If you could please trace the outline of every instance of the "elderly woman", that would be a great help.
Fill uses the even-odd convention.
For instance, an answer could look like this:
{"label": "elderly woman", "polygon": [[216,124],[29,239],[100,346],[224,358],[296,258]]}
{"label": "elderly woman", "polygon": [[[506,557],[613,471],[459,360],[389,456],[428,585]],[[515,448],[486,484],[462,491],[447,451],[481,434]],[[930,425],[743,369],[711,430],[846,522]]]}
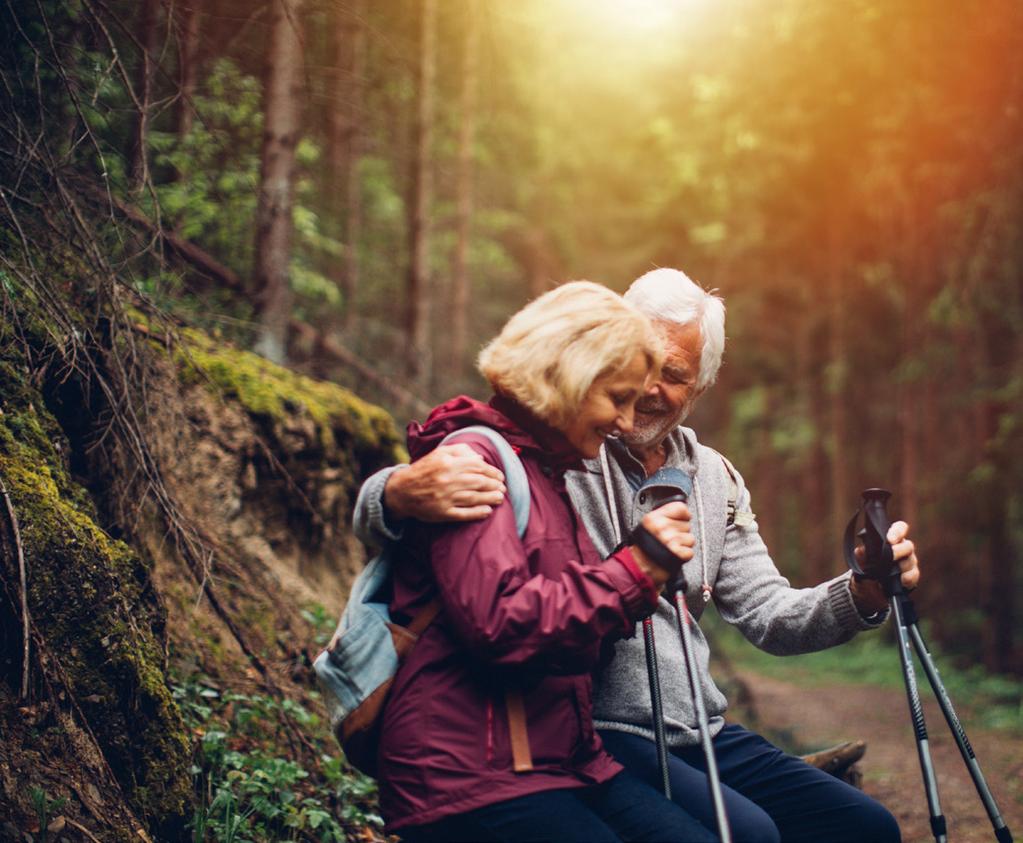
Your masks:
{"label": "elderly woman", "polygon": [[[381,806],[390,830],[409,840],[657,840],[712,841],[716,838],[678,807],[628,773],[604,751],[591,718],[591,674],[600,661],[603,644],[633,632],[635,622],[654,611],[660,586],[672,575],[633,546],[601,560],[570,506],[563,480],[564,471],[597,454],[605,437],[632,429],[634,404],[660,363],[660,345],[647,320],[613,292],[589,282],[572,282],[542,296],[517,313],[480,355],[479,368],[496,393],[486,404],[461,396],[437,407],[423,425],[410,424],[408,448],[414,459],[426,454],[450,433],[471,425],[488,425],[507,439],[523,463],[530,487],[530,518],[520,541],[511,504],[505,501],[485,520],[460,524],[408,525],[406,557],[396,565],[392,617],[408,620],[438,597],[441,609],[398,672],[383,717],[379,764]],[[677,502],[647,515],[643,525],[680,560],[692,557],[687,509]],[[502,463],[490,440],[470,431],[459,437],[495,467]]]}

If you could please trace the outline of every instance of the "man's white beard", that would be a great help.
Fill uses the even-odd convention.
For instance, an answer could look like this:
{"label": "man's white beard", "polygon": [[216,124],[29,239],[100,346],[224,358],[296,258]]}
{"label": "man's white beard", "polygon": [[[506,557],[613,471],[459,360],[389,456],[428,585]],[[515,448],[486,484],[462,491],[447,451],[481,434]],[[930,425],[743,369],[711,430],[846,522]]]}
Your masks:
{"label": "man's white beard", "polygon": [[690,399],[683,407],[677,418],[669,423],[662,421],[658,423],[652,420],[648,425],[639,421],[638,415],[631,432],[621,437],[627,446],[647,449],[657,446],[679,425],[687,418],[691,411],[694,402]]}

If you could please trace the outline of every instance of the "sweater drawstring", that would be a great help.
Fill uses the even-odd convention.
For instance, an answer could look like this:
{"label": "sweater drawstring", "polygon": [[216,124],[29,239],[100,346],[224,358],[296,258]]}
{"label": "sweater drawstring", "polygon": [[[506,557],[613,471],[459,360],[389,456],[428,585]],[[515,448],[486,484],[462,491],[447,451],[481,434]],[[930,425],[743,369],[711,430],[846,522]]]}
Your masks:
{"label": "sweater drawstring", "polygon": [[608,504],[614,536],[614,546],[617,547],[621,545],[622,541],[621,528],[616,500],[610,478],[610,468],[607,455],[606,445],[602,444],[599,453]]}
{"label": "sweater drawstring", "polygon": [[707,551],[705,539],[704,509],[701,488],[698,479],[694,476],[693,481],[695,497],[699,516],[696,520],[699,533],[698,542],[698,548],[701,560],[701,572],[702,576],[701,589],[702,597],[705,604],[710,601],[712,594],[712,588],[708,582],[707,567]]}

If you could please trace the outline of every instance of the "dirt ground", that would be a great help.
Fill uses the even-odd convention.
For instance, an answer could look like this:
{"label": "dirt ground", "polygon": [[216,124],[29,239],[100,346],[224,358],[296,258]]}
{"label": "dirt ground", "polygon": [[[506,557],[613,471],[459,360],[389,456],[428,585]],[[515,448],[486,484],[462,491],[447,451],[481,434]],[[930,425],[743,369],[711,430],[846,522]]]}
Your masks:
{"label": "dirt ground", "polygon": [[[864,775],[863,789],[887,806],[898,819],[905,843],[925,843],[933,840],[905,691],[860,685],[833,685],[811,689],[744,671],[738,673],[752,692],[760,725],[797,732],[803,744],[824,747],[846,740],[861,739],[867,742],[867,752],[860,765]],[[936,770],[942,810],[948,821],[950,843],[976,843],[994,840],[992,827],[937,703],[927,697],[931,691],[925,687],[922,694],[932,757]],[[982,729],[972,724],[968,711],[956,708],[1004,820],[1017,841],[1023,839],[1023,737],[1007,732]]]}

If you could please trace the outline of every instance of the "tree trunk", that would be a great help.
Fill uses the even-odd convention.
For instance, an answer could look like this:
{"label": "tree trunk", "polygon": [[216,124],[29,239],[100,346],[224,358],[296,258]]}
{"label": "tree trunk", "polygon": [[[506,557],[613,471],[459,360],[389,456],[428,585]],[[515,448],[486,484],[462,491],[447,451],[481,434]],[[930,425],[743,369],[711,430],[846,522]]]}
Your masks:
{"label": "tree trunk", "polygon": [[190,133],[195,115],[193,101],[198,79],[198,50],[200,34],[199,24],[204,0],[186,0],[180,8],[179,41],[179,96],[176,121],[178,139],[182,140]]}
{"label": "tree trunk", "polygon": [[348,7],[335,9],[336,46],[332,106],[328,117],[326,154],[329,176],[326,186],[329,193],[325,201],[334,219],[339,238],[345,245],[344,259],[339,262],[332,261],[327,273],[334,281],[342,295],[344,314],[343,326],[347,333],[353,327],[356,313],[355,300],[359,276],[358,247],[362,226],[361,187],[358,174],[362,137],[361,124],[364,118],[366,55],[366,0],[352,0]]}
{"label": "tree trunk", "polygon": [[827,386],[830,431],[831,525],[832,535],[841,536],[844,529],[851,503],[846,448],[851,447],[847,432],[845,392],[847,385],[847,347],[844,321],[846,317],[845,300],[842,289],[843,235],[838,197],[832,197],[828,208],[826,254],[826,271],[829,311],[829,328],[828,369],[830,376]]}
{"label": "tree trunk", "polygon": [[[828,580],[833,554],[823,552],[829,545],[825,538],[827,513],[823,504],[827,497],[825,478],[826,462],[820,435],[815,435],[809,443],[799,482],[799,509],[801,568],[810,584],[814,584]],[[807,420],[818,434],[823,430],[820,391],[815,375],[819,368],[815,363],[813,336],[815,325],[813,302],[809,290],[802,289],[802,312],[806,314],[801,320],[796,339],[796,353],[795,368],[798,387],[798,406],[802,407]]]}
{"label": "tree trunk", "polygon": [[254,287],[260,322],[260,334],[254,348],[272,362],[285,362],[287,331],[292,300],[289,282],[289,264],[291,253],[295,155],[300,129],[302,63],[303,59],[300,31],[301,0],[272,0],[274,13],[268,55],[268,69],[264,92],[264,130],[261,163],[261,177],[256,217]]}
{"label": "tree trunk", "polygon": [[765,390],[765,404],[763,416],[752,433],[753,443],[752,453],[756,455],[752,466],[757,492],[754,498],[760,531],[766,545],[777,554],[787,555],[782,544],[786,532],[783,520],[784,501],[782,469],[776,450],[772,448],[770,422],[775,416],[777,402],[774,388],[768,386]]}
{"label": "tree trunk", "polygon": [[[923,278],[919,277],[921,249],[919,231],[923,221],[920,214],[913,212],[917,204],[909,200],[901,217],[901,230],[902,252],[901,271],[905,292],[905,301],[901,318],[901,361],[908,361],[920,354],[924,337],[921,336],[919,314],[925,313],[926,303],[921,293]],[[919,384],[915,377],[898,385],[898,415],[901,437],[901,463],[899,485],[899,509],[901,518],[911,525],[916,524],[919,507],[920,457],[920,422]]]}
{"label": "tree trunk", "polygon": [[367,61],[367,37],[365,21],[367,10],[366,0],[353,0],[351,15],[353,22],[351,33],[350,117],[349,142],[344,188],[347,201],[345,224],[345,256],[342,289],[344,296],[344,330],[349,334],[354,326],[356,314],[356,297],[359,285],[359,269],[358,248],[362,232],[362,200],[359,164],[362,148],[362,123],[365,117],[365,77]]}
{"label": "tree trunk", "polygon": [[136,187],[143,185],[148,179],[147,139],[149,124],[149,112],[152,96],[152,84],[156,63],[156,57],[159,47],[159,32],[160,0],[143,0],[140,14],[138,34],[142,49],[137,79],[137,106],[129,159],[129,172],[132,184]]}
{"label": "tree trunk", "polygon": [[430,161],[434,112],[433,90],[435,73],[436,25],[436,0],[422,0],[421,6],[419,59],[417,75],[418,104],[412,170],[411,195],[409,205],[409,234],[410,252],[408,278],[408,308],[406,321],[409,353],[408,372],[414,383],[424,389],[428,386],[432,372],[430,338],[431,295],[428,260],[429,256],[429,209],[432,197],[432,172]]}
{"label": "tree trunk", "polygon": [[989,621],[985,645],[985,665],[989,670],[997,672],[1008,672],[1014,664],[1014,644],[1015,626],[1014,622],[1015,582],[1015,550],[1008,523],[1009,490],[1004,483],[992,483],[989,508],[989,522],[987,548]]}
{"label": "tree trunk", "polygon": [[470,282],[468,271],[468,256],[473,196],[472,172],[476,101],[477,93],[479,22],[480,12],[478,0],[466,0],[466,12],[461,97],[461,117],[458,152],[457,211],[457,237],[453,265],[452,320],[452,337],[450,367],[452,377],[458,381],[464,376],[466,351],[468,339],[468,317]]}

